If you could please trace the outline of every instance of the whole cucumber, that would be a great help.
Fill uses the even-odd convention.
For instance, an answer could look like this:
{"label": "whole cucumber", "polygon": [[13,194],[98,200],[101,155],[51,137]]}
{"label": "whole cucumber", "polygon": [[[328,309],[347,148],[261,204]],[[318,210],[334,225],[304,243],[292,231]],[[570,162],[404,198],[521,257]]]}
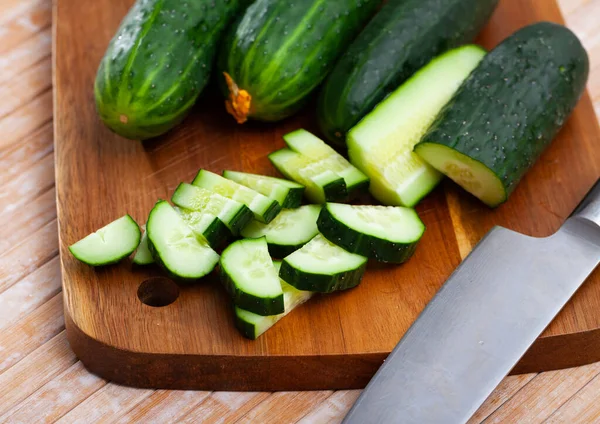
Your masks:
{"label": "whole cucumber", "polygon": [[472,41],[489,19],[499,0],[389,0],[368,24],[337,63],[327,79],[320,94],[317,115],[320,128],[330,144],[344,147],[346,132],[375,107],[382,100],[433,58],[446,51]]}
{"label": "whole cucumber", "polygon": [[242,10],[246,0],[137,0],[123,20],[111,41],[98,69],[94,87],[97,110],[104,123],[115,132],[129,139],[146,139],[161,135],[182,121],[205,86],[210,74],[217,45],[226,26]]}
{"label": "whole cucumber", "polygon": [[218,58],[218,69],[223,82],[227,109],[240,124],[251,118],[264,121],[277,121],[293,114],[304,104],[309,94],[317,87],[334,65],[335,61],[342,53],[372,15],[381,0],[256,0],[228,32]]}

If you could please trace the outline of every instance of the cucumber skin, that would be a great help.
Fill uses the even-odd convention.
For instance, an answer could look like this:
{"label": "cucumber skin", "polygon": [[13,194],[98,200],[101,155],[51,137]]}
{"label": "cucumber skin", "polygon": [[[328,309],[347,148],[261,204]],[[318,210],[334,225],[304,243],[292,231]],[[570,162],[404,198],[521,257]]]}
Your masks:
{"label": "cucumber skin", "polygon": [[[309,94],[317,87],[334,65],[338,58],[374,12],[381,0],[298,0],[291,2],[276,0],[256,0],[227,32],[218,57],[218,73],[224,95],[228,98],[229,92],[222,74],[226,71],[241,89],[247,90],[252,97],[249,118],[265,121],[277,121],[296,113],[306,102]],[[275,58],[277,52],[286,42],[292,42],[292,46],[284,47],[284,53]],[[293,41],[292,36],[298,28],[301,32],[297,39]]]}
{"label": "cucumber skin", "polygon": [[272,258],[282,259],[299,249],[303,247],[309,241],[296,245],[284,245],[280,244],[268,243],[268,247],[269,253]]}
{"label": "cucumber skin", "polygon": [[235,310],[236,306],[234,304],[233,308],[234,324],[236,328],[242,335],[244,337],[251,340],[255,340],[258,338],[256,334],[256,326],[250,323],[239,318],[238,317]]}
{"label": "cucumber skin", "polygon": [[352,229],[335,219],[325,206],[321,211],[317,223],[318,229],[325,238],[349,252],[377,260],[381,262],[394,263],[399,264],[404,262],[412,256],[416,249],[419,240],[412,243],[405,244],[392,242],[369,235],[363,234]]}
{"label": "cucumber skin", "polygon": [[220,272],[220,279],[224,287],[233,299],[234,304],[240,308],[263,316],[276,315],[284,312],[284,300],[283,293],[275,297],[267,299],[260,298],[244,292],[238,289],[228,273],[225,267],[221,261]]}
{"label": "cucumber skin", "polygon": [[554,138],[584,92],[589,70],[589,62],[587,54],[576,35],[564,26],[547,22],[542,22],[523,28],[505,40],[485,57],[438,116],[424,137],[415,147],[415,152],[428,143],[436,143],[453,149],[483,164],[495,174],[504,187],[506,200],[520,180]]}
{"label": "cucumber skin", "polygon": [[[185,2],[178,0],[137,0],[122,21],[110,43],[97,71],[94,90],[97,110],[104,123],[113,131],[126,138],[143,140],[161,135],[182,121],[208,81],[219,40],[227,25],[249,0],[232,0],[228,1],[200,0]],[[127,116],[127,123],[121,122],[120,116]]]}
{"label": "cucumber skin", "polygon": [[293,209],[297,208],[301,206],[304,193],[305,189],[304,187],[300,188],[290,188],[288,194],[281,205],[281,209]]}
{"label": "cucumber skin", "polygon": [[229,241],[233,236],[232,232],[227,227],[217,216],[215,218],[202,234],[198,234],[192,229],[194,233],[201,236],[205,238],[212,249],[217,249]]}
{"label": "cucumber skin", "polygon": [[344,147],[346,132],[374,108],[382,100],[433,58],[446,51],[472,41],[489,19],[499,0],[390,0],[380,10],[360,34],[337,63],[327,79],[320,93],[317,111],[318,123],[327,140],[333,145]]}
{"label": "cucumber skin", "polygon": [[293,267],[283,258],[279,274],[280,278],[297,289],[325,293],[331,293],[337,291],[349,289],[357,286],[361,281],[367,266],[367,261],[358,268],[354,270],[332,275],[314,274],[298,270]]}

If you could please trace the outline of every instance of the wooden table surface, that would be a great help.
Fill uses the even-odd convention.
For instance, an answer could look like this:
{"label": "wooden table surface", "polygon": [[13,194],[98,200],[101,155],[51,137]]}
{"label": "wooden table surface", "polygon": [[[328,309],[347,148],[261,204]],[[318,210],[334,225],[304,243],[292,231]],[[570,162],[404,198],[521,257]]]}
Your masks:
{"label": "wooden table surface", "polygon": [[[0,222],[0,422],[16,423],[53,422],[69,423],[114,422],[165,422],[320,423],[339,422],[358,395],[360,391],[343,391],[248,393],[148,390],[134,389],[112,384],[88,373],[70,350],[65,336],[57,239],[53,159],[51,54],[51,0],[0,0]],[[575,369],[507,377],[472,419],[472,423],[587,423],[600,422],[600,362]],[[597,116],[600,116],[600,0],[558,0],[568,25],[581,38],[591,57],[591,75],[589,87]]]}

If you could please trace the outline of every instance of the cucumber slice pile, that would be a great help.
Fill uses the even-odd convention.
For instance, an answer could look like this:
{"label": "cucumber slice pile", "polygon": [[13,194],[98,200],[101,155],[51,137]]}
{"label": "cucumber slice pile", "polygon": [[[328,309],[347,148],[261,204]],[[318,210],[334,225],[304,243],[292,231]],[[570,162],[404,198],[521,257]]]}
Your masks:
{"label": "cucumber slice pile", "polygon": [[[235,306],[235,326],[245,337],[253,340],[257,338],[294,309],[308,300],[313,296],[314,292],[298,290],[284,281],[280,279],[281,286],[283,291],[284,303],[285,312],[276,315],[266,316],[259,315],[245,310]],[[278,274],[281,266],[281,261],[272,261]]]}
{"label": "cucumber slice pile", "polygon": [[211,272],[219,260],[219,256],[209,245],[205,239],[196,235],[183,219],[167,201],[158,201],[150,213],[147,222],[148,245],[156,261],[172,276],[181,280],[196,280]]}
{"label": "cucumber slice pile", "polygon": [[254,214],[255,219],[265,223],[270,222],[280,211],[281,207],[277,201],[267,197],[258,192],[219,175],[203,169],[200,169],[192,184],[237,201],[247,206]]}
{"label": "cucumber slice pile", "polygon": [[442,108],[447,104],[463,82],[482,59],[486,53],[481,47],[469,45],[452,50],[436,58],[418,72],[394,92],[348,132],[348,151],[351,162],[367,174],[371,179],[370,190],[373,196],[384,204],[412,207],[435,187],[443,176],[412,151],[414,147],[429,128]]}
{"label": "cucumber slice pile", "polygon": [[242,239],[231,244],[223,251],[220,262],[221,274],[221,282],[232,297],[235,305],[247,311],[264,316],[284,313],[284,300],[282,288],[275,268],[269,254],[266,240],[262,238],[256,239]]}
{"label": "cucumber slice pile", "polygon": [[414,252],[418,242],[424,233],[425,227],[415,211],[409,208],[399,207],[373,206],[355,206],[343,204],[328,203],[323,208],[318,219],[318,229],[326,238],[348,251],[384,262],[401,263],[406,261]]}
{"label": "cucumber slice pile", "polygon": [[317,223],[317,219],[321,209],[321,205],[307,205],[294,209],[283,209],[276,218],[267,225],[257,221],[253,221],[242,230],[241,235],[246,238],[254,238],[265,237],[267,242],[270,255],[276,258],[282,258],[297,250],[307,243],[318,234]]}
{"label": "cucumber slice pile", "polygon": [[306,196],[313,203],[322,204],[328,201],[341,201],[351,199],[367,188],[369,184],[369,178],[324,142],[305,130],[301,129],[283,136],[288,147],[277,151],[268,156],[275,167],[285,176],[306,186]]}
{"label": "cucumber slice pile", "polygon": [[137,265],[148,265],[154,263],[154,259],[149,249],[148,244],[147,231],[145,230],[145,226],[142,226],[144,232],[142,236],[138,247],[132,260],[133,263]]}
{"label": "cucumber slice pile", "polygon": [[282,208],[290,209],[300,207],[305,188],[302,184],[279,178],[228,170],[224,170],[222,176],[254,190],[278,202]]}
{"label": "cucumber slice pile", "polygon": [[73,256],[82,262],[92,266],[102,266],[115,263],[128,256],[136,249],[140,242],[141,237],[141,233],[137,224],[130,215],[125,215],[94,232],[70,246],[69,249]]}
{"label": "cucumber slice pile", "polygon": [[366,269],[367,258],[347,251],[331,242],[319,233],[308,244],[283,259],[279,275],[282,279],[299,290],[305,290],[326,293],[353,288],[359,284]]}

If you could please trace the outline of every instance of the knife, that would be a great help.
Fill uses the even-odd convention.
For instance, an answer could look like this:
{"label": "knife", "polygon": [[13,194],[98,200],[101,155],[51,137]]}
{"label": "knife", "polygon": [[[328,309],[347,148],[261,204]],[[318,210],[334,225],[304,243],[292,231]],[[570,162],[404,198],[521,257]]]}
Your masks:
{"label": "knife", "polygon": [[599,179],[575,210],[556,233],[546,238],[529,237],[501,227],[493,227],[457,268],[415,321],[371,380],[343,421],[347,424],[385,423],[428,424],[444,423],[455,424],[466,422],[508,373],[600,262],[600,181]]}

